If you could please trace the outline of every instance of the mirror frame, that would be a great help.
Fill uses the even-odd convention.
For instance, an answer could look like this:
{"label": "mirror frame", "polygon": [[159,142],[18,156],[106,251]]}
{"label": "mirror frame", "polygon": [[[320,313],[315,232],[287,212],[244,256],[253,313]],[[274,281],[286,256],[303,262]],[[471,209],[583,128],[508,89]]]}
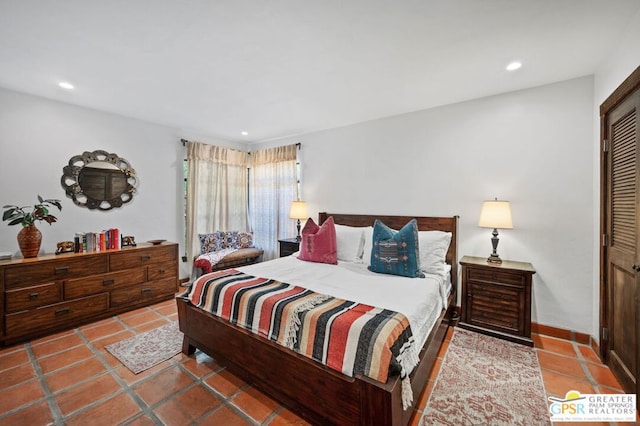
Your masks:
{"label": "mirror frame", "polygon": [[[102,150],[98,150],[91,152],[85,151],[83,154],[74,156],[70,159],[68,165],[63,168],[63,174],[61,178],[61,183],[65,191],[67,196],[71,198],[76,205],[90,209],[109,210],[116,207],[121,207],[122,205],[131,201],[136,190],[137,182],[136,172],[131,166],[128,161],[114,153],[110,153]],[[79,175],[83,168],[95,162],[103,162],[112,164],[126,176],[126,188],[122,193],[115,197],[103,200],[94,198],[84,193],[79,181]]]}

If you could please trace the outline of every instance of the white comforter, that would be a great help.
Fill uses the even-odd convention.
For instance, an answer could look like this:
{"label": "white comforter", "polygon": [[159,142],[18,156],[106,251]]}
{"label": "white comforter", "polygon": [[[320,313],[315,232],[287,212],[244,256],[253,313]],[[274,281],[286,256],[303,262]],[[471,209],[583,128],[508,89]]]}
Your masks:
{"label": "white comforter", "polygon": [[316,292],[392,310],[403,314],[408,318],[418,349],[423,346],[430,331],[446,303],[451,286],[448,272],[442,275],[426,274],[426,278],[410,278],[370,272],[363,263],[343,262],[333,265],[298,260],[295,254],[290,256],[248,266],[237,268],[245,273],[259,277],[270,278],[306,288]]}

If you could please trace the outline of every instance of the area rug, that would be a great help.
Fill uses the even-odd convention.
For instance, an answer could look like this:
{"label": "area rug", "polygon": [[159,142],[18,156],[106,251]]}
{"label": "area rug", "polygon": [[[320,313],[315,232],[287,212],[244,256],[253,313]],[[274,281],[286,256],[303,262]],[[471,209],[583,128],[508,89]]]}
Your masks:
{"label": "area rug", "polygon": [[165,325],[149,331],[121,341],[116,343],[105,346],[105,349],[113,355],[135,374],[137,374],[158,364],[174,356],[180,352],[182,348],[183,335],[179,330],[178,321],[173,321]]}
{"label": "area rug", "polygon": [[423,413],[420,425],[550,425],[550,417],[540,369],[535,351],[533,348],[462,329],[456,327],[434,386]]}

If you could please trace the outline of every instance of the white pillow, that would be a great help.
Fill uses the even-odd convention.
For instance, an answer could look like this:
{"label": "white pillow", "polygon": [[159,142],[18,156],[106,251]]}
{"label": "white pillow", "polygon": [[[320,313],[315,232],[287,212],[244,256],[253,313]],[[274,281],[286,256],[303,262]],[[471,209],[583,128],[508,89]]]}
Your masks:
{"label": "white pillow", "polygon": [[355,262],[361,259],[362,254],[363,238],[363,227],[354,227],[336,224],[335,226],[337,247],[337,259],[343,261]]}
{"label": "white pillow", "polygon": [[361,256],[362,263],[369,265],[371,264],[371,253],[373,246],[372,240],[373,234],[373,226],[370,226],[362,229],[365,231],[363,233],[364,235],[363,252]]}
{"label": "white pillow", "polygon": [[420,268],[422,271],[430,273],[439,273],[444,271],[446,263],[446,256],[452,237],[452,233],[440,231],[419,231],[419,246]]}

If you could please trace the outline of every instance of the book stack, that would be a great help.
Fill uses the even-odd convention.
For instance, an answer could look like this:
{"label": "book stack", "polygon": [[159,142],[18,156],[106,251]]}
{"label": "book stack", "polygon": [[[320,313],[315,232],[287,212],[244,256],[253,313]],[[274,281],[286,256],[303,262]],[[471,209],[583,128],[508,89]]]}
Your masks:
{"label": "book stack", "polygon": [[98,232],[79,232],[75,234],[74,241],[75,253],[90,252],[97,252],[116,249],[121,249],[120,234],[119,228],[112,228]]}

